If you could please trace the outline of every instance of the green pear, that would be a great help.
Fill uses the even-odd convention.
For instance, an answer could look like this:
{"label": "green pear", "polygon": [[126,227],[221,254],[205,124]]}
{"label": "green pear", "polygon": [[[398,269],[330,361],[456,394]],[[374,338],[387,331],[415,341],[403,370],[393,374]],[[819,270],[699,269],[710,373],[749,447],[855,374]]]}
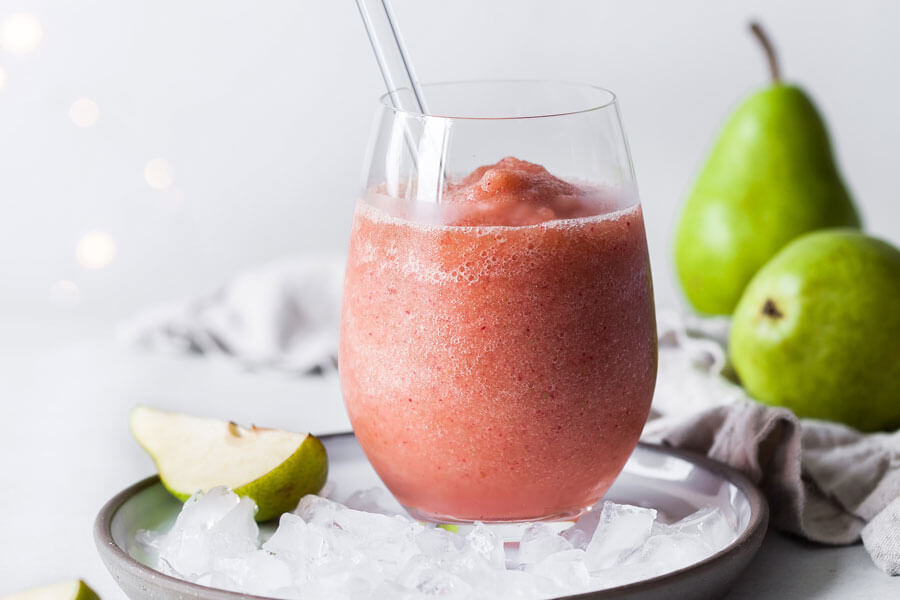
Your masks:
{"label": "green pear", "polygon": [[783,246],[802,233],[830,227],[860,227],[860,219],[837,167],[825,125],[810,97],[799,87],[781,82],[774,51],[759,26],[754,23],[753,28],[768,55],[773,79],[772,85],[754,93],[737,108],[724,126],[682,209],[675,237],[675,261],[681,285],[690,304],[699,312],[709,314],[731,314],[749,280]]}
{"label": "green pear", "polygon": [[83,580],[71,580],[63,582],[33,589],[3,597],[3,600],[99,600],[98,596]]}
{"label": "green pear", "polygon": [[257,503],[256,521],[265,521],[293,509],[304,495],[318,492],[326,481],[328,469],[327,455],[323,444],[313,435],[258,427],[244,428],[232,422],[196,417],[139,406],[133,410],[131,417],[131,432],[156,463],[161,482],[177,498],[185,500],[198,491],[208,491],[217,486],[226,486],[241,496],[248,496]]}
{"label": "green pear", "polygon": [[747,391],[760,402],[792,409],[798,416],[838,421],[864,431],[900,428],[900,251],[889,244],[851,229],[835,229],[807,234],[790,243],[759,271],[748,286],[735,311],[731,328],[729,353],[734,367]]}

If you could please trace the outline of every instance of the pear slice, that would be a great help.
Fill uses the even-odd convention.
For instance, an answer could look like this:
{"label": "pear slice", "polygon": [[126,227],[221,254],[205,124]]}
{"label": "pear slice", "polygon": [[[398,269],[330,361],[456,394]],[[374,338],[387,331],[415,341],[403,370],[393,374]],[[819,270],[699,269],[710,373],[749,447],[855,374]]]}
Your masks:
{"label": "pear slice", "polygon": [[71,580],[63,582],[33,589],[3,597],[3,600],[99,600],[99,596],[82,580]]}
{"label": "pear slice", "polygon": [[177,498],[185,500],[198,491],[206,492],[217,486],[226,486],[241,496],[248,496],[257,503],[256,521],[265,521],[293,509],[304,495],[318,492],[326,481],[328,469],[327,454],[321,442],[313,435],[252,426],[248,429],[227,421],[197,417],[139,406],[131,414],[131,429],[134,436],[155,462],[163,485]]}

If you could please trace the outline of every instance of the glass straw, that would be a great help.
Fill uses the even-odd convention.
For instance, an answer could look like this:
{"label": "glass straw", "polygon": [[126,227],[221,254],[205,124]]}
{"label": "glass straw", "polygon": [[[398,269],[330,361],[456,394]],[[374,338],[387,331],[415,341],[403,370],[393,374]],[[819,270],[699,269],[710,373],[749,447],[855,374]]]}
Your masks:
{"label": "glass straw", "polygon": [[[388,93],[394,109],[428,115],[426,103],[398,28],[389,0],[356,0],[365,27]],[[416,187],[419,200],[440,201],[446,177],[445,168],[446,153],[449,142],[449,122],[441,119],[422,120],[422,132],[414,133],[411,121],[404,118],[404,137],[416,175]],[[411,91],[412,102],[399,93],[403,89]]]}
{"label": "glass straw", "polygon": [[[386,87],[394,107],[401,110],[416,111],[422,114],[427,114],[425,100],[413,70],[412,63],[406,51],[388,0],[357,0],[357,4]],[[403,89],[411,90],[414,104],[410,105],[398,92]]]}

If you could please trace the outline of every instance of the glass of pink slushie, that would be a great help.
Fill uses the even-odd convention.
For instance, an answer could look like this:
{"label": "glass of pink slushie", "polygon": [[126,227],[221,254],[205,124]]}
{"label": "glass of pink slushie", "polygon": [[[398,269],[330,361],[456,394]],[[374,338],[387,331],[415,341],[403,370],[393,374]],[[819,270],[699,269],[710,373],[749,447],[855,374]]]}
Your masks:
{"label": "glass of pink slushie", "polygon": [[377,117],[363,188],[355,209],[347,263],[341,322],[339,365],[343,395],[359,443],[387,487],[415,517],[443,522],[571,519],[596,503],[611,485],[635,447],[649,411],[657,367],[657,338],[646,236],[630,158],[614,95],[606,90],[586,85],[552,82],[511,81],[425,85],[432,115],[398,111],[384,98]]}

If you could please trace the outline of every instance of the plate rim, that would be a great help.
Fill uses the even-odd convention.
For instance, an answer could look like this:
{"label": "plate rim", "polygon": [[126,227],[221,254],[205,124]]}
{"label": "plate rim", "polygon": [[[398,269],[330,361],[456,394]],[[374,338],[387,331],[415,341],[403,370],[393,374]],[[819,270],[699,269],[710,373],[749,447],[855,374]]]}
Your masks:
{"label": "plate rim", "polygon": [[[755,554],[768,528],[769,506],[762,492],[746,475],[727,465],[696,452],[648,442],[638,442],[637,446],[649,451],[680,458],[705,469],[735,485],[747,498],[750,508],[750,514],[746,528],[728,546],[698,562],[658,576],[619,586],[559,597],[555,600],[609,600],[623,595],[654,590],[679,580],[685,575],[699,575],[712,569],[746,547],[751,546],[750,553]],[[115,495],[102,506],[95,519],[93,529],[95,544],[104,564],[116,580],[120,579],[112,570],[112,563],[136,579],[151,582],[169,592],[195,598],[208,598],[212,600],[277,600],[269,597],[211,587],[180,579],[149,567],[133,558],[114,541],[111,529],[113,518],[124,503],[143,490],[160,482],[159,475],[152,475],[129,486]],[[344,437],[355,437],[353,431],[316,436],[323,440]]]}

